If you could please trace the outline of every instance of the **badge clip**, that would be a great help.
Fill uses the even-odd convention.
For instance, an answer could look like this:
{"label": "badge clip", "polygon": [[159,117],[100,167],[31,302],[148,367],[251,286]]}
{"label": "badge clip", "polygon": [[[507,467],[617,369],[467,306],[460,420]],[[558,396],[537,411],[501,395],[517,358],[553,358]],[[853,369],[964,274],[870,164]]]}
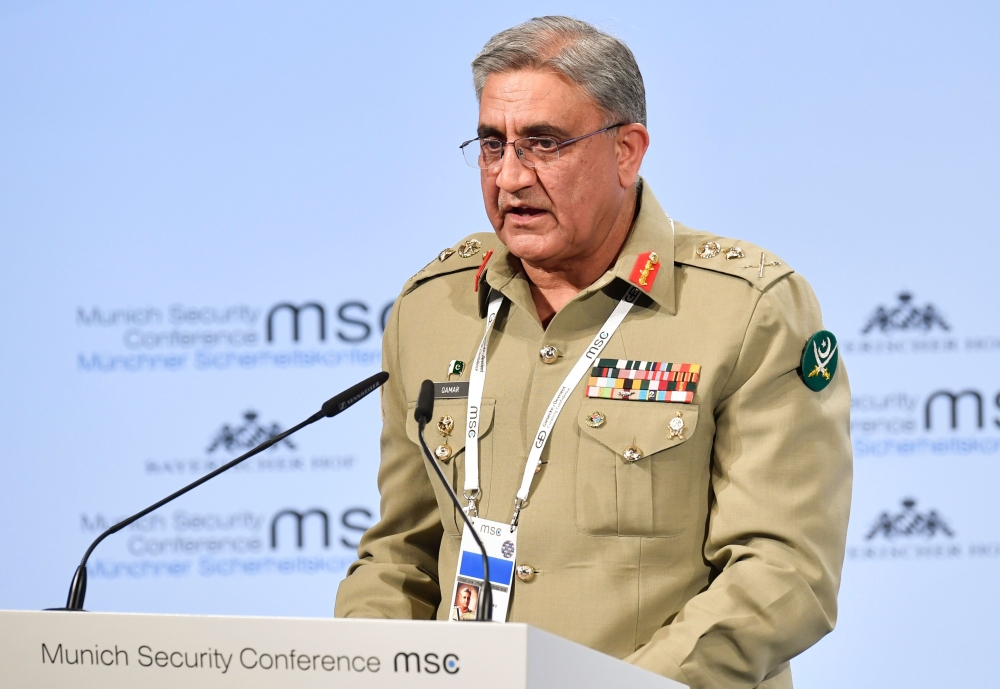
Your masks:
{"label": "badge clip", "polygon": [[471,517],[478,517],[478,512],[476,502],[480,495],[481,491],[477,488],[470,491],[469,490],[463,491],[463,496],[468,500],[467,515]]}

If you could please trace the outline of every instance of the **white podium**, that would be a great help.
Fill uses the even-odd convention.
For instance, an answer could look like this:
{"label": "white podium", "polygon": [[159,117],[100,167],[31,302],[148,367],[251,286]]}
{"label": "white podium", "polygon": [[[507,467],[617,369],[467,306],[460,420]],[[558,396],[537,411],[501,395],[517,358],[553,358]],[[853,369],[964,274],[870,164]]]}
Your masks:
{"label": "white podium", "polygon": [[601,687],[627,686],[631,689],[667,689],[685,686],[527,625],[509,624],[128,614],[64,612],[0,611],[0,687],[15,689],[32,687],[85,689],[181,687],[185,689],[243,687],[447,687],[479,689],[510,689],[552,687]]}

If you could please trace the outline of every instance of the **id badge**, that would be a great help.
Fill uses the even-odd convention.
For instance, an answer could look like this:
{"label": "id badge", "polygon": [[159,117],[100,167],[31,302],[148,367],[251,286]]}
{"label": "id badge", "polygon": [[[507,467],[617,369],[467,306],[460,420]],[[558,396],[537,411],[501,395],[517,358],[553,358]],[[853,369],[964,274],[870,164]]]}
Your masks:
{"label": "id badge", "polygon": [[[492,592],[493,613],[492,620],[501,623],[506,622],[516,560],[516,531],[511,532],[509,524],[472,517],[471,521],[486,548],[489,561],[489,575]],[[462,538],[455,583],[450,604],[449,621],[475,621],[484,585],[484,571],[482,553],[466,525]]]}

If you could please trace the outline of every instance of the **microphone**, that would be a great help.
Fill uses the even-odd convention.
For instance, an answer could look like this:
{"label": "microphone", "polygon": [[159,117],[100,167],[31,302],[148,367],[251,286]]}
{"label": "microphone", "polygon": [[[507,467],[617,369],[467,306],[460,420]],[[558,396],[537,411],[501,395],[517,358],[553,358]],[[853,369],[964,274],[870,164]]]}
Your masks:
{"label": "microphone", "polygon": [[423,451],[469,530],[482,554],[484,573],[484,583],[483,592],[476,613],[476,621],[492,621],[492,591],[489,570],[489,560],[486,549],[450,484],[444,475],[437,461],[430,451],[423,437],[424,427],[432,418],[434,403],[434,383],[429,380],[424,380],[421,385],[417,403],[414,413],[414,417],[419,426],[418,437]]}
{"label": "microphone", "polygon": [[87,562],[94,549],[107,537],[123,529],[141,518],[241,463],[245,460],[269,448],[305,427],[321,419],[335,416],[353,405],[385,383],[390,375],[385,372],[380,372],[349,388],[323,403],[320,410],[301,423],[260,444],[248,452],[198,479],[154,504],[110,527],[95,539],[85,553],[71,583],[67,602],[65,608],[50,608],[55,611],[82,611],[87,588]]}

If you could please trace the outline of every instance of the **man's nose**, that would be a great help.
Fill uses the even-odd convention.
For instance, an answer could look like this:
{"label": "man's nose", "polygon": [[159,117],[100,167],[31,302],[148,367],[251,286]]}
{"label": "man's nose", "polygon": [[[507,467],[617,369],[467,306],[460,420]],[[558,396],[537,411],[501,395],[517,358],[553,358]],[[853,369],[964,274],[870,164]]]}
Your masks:
{"label": "man's nose", "polygon": [[513,193],[530,186],[534,183],[536,176],[534,169],[524,165],[517,155],[515,146],[511,143],[510,150],[506,150],[500,161],[500,168],[497,174],[497,186],[502,190],[509,193]]}

